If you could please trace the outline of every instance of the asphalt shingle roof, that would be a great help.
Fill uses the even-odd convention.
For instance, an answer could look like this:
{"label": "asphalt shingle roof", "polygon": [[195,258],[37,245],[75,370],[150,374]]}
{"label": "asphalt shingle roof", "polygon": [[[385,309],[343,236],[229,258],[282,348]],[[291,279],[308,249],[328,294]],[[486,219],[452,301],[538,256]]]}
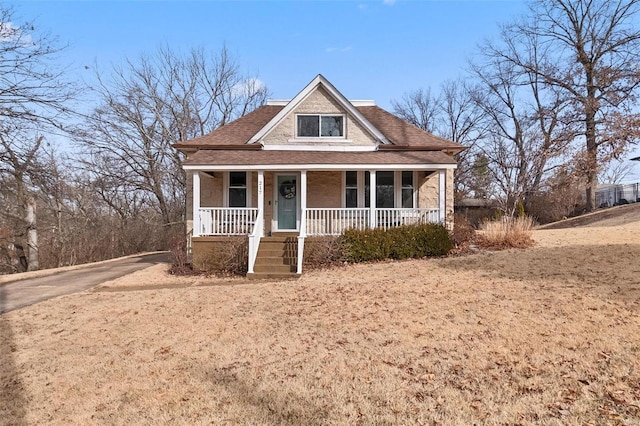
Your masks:
{"label": "asphalt shingle roof", "polygon": [[204,148],[211,146],[242,145],[247,143],[249,139],[253,136],[273,118],[284,106],[280,106],[264,105],[250,113],[221,127],[206,135],[184,142],[173,145],[177,148],[185,146],[196,146]]}
{"label": "asphalt shingle roof", "polygon": [[[357,108],[364,117],[386,137],[396,147],[417,148],[439,150],[448,149],[459,150],[464,149],[462,145],[430,134],[381,108],[377,106],[363,106]],[[206,135],[173,145],[177,148],[193,148],[200,149],[229,147],[244,145],[277,114],[282,110],[284,106],[265,105],[246,115]]]}
{"label": "asphalt shingle roof", "polygon": [[360,165],[370,165],[404,164],[409,165],[444,164],[457,164],[452,156],[440,151],[379,151],[357,152],[311,151],[249,150],[208,150],[204,149],[191,154],[184,164],[191,165],[231,166],[248,165],[342,165],[354,167]]}

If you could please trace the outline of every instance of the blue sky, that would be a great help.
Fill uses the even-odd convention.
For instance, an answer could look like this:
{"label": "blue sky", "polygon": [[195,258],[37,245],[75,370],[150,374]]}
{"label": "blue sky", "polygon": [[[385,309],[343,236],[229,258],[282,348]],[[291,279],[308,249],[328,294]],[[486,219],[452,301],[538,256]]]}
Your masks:
{"label": "blue sky", "polygon": [[[94,1],[90,0],[60,1],[14,0],[15,17],[35,21],[36,27],[57,36],[61,44],[68,44],[68,48],[60,55],[60,60],[70,65],[69,71],[89,82],[94,78],[95,63],[103,71],[127,58],[133,59],[145,52],[151,52],[165,44],[178,51],[201,46],[215,53],[225,44],[247,72],[255,75],[269,87],[272,98],[292,98],[319,73],[324,74],[348,99],[374,99],[382,108],[391,109],[391,101],[415,89],[430,87],[436,90],[443,81],[463,76],[466,62],[482,39],[496,37],[500,24],[512,20],[526,11],[526,2],[517,0],[393,0],[291,1],[280,0],[198,1]],[[634,164],[633,180],[640,176],[638,164]],[[635,147],[633,155],[640,155],[640,147]]]}
{"label": "blue sky", "polygon": [[390,101],[420,87],[437,87],[445,80],[461,75],[467,58],[479,42],[496,34],[499,25],[525,10],[525,3],[514,0],[489,1],[465,0],[279,1],[14,1],[16,15],[28,20],[35,19],[37,27],[58,36],[61,43],[70,44],[60,59],[71,64],[73,71],[90,79],[93,71],[84,69],[85,65],[107,69],[111,64],[151,51],[164,44],[176,49],[203,47],[216,51],[225,43],[247,71],[256,74],[269,88],[273,98],[291,98],[318,73],[322,73],[349,99],[374,99],[383,107],[390,108]]}

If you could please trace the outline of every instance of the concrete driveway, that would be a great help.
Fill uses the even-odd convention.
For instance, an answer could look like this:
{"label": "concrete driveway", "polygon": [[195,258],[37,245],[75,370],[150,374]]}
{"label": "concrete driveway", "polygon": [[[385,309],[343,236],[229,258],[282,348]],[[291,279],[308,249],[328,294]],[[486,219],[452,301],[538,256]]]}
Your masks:
{"label": "concrete driveway", "polygon": [[0,284],[0,314],[27,306],[59,296],[83,291],[107,281],[112,280],[159,263],[169,262],[169,253],[163,252],[133,256],[95,264],[83,265],[81,269],[65,270],[57,271],[52,269],[49,274],[42,270],[46,275]]}

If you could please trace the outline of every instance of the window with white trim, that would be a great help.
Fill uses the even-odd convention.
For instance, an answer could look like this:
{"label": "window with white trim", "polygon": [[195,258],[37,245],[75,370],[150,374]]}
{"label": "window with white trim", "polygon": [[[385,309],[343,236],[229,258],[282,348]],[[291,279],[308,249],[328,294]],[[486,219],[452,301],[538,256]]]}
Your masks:
{"label": "window with white trim", "polygon": [[401,182],[402,186],[401,191],[401,200],[403,208],[414,208],[414,187],[413,178],[414,174],[413,171],[401,171]]}
{"label": "window with white trim", "polygon": [[247,207],[247,172],[229,172],[228,199],[228,207]]}
{"label": "window with white trim", "polygon": [[[414,171],[376,171],[376,208],[414,208],[416,205],[416,193],[414,183]],[[344,207],[349,208],[361,207],[370,208],[371,179],[369,171],[344,171]]]}
{"label": "window with white trim", "polygon": [[376,174],[376,208],[394,208],[395,201],[394,180],[394,171],[378,171]]}
{"label": "window with white trim", "polygon": [[358,171],[345,171],[345,208],[358,208]]}
{"label": "window with white trim", "polygon": [[344,138],[345,134],[344,128],[345,126],[345,119],[343,115],[308,115],[297,115],[297,125],[296,136],[301,138],[308,137],[317,138],[315,137]]}

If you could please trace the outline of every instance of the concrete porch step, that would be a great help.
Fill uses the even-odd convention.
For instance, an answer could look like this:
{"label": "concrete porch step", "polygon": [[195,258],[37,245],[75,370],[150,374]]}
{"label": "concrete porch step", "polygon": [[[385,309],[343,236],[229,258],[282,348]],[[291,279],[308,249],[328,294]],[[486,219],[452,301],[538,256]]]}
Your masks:
{"label": "concrete porch step", "polygon": [[270,279],[297,279],[300,275],[296,273],[279,273],[255,272],[252,274],[247,274],[246,277],[251,280]]}
{"label": "concrete porch step", "polygon": [[280,264],[276,264],[270,263],[272,264],[259,264],[261,265],[256,264],[254,267],[254,272],[258,273],[262,272],[275,273],[295,273],[295,265]]}
{"label": "concrete porch step", "polygon": [[296,265],[297,259],[292,257],[288,257],[280,255],[281,256],[269,256],[257,257],[256,260],[255,265],[268,265],[273,264],[280,265],[278,264],[291,265]]}
{"label": "concrete porch step", "polygon": [[262,237],[261,240],[261,244],[264,243],[290,243],[292,244],[297,243],[297,237],[283,236],[270,236],[266,237]]}
{"label": "concrete porch step", "polygon": [[292,238],[297,239],[300,233],[296,232],[272,232],[272,235],[264,238]]}
{"label": "concrete porch step", "polygon": [[296,273],[297,267],[297,234],[282,234],[261,238],[252,275],[247,273],[247,278],[252,279],[274,279],[297,278],[298,274]]}
{"label": "concrete porch step", "polygon": [[285,253],[287,252],[291,252],[295,251],[293,248],[282,245],[280,246],[272,245],[268,245],[262,246],[264,245],[260,244],[259,251],[261,251],[261,254],[272,253],[274,253],[274,255],[281,256]]}

